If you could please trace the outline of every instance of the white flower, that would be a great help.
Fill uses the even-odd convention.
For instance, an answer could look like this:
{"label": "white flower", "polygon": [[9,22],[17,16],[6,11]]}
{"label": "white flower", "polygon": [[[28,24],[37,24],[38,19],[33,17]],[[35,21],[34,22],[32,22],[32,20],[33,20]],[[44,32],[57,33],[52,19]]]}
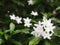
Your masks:
{"label": "white flower", "polygon": [[36,37],[38,37],[42,36],[43,30],[43,26],[42,26],[40,21],[39,20],[38,24],[33,24],[36,26],[32,28],[35,30],[30,33],[32,34]]}
{"label": "white flower", "polygon": [[33,0],[28,0],[28,5],[33,5],[33,3],[34,5]]}
{"label": "white flower", "polygon": [[31,18],[30,20],[28,17],[23,19],[24,21],[24,26],[29,27],[33,24],[29,23],[31,22]]}
{"label": "white flower", "polygon": [[53,36],[54,31],[53,30],[55,29],[55,25],[54,27],[52,22],[51,24],[51,19],[47,20],[46,17],[43,17],[43,21],[41,23],[39,20],[38,24],[33,24],[36,26],[32,28],[35,30],[30,33],[32,34],[36,37],[40,37],[41,35],[44,39],[48,38],[46,39],[51,39],[52,34]]}
{"label": "white flower", "polygon": [[16,19],[14,20],[16,20],[18,24],[23,22],[21,21],[22,19],[22,18],[18,16],[14,18]]}
{"label": "white flower", "polygon": [[46,39],[51,39],[51,37],[53,33],[50,34],[50,33],[44,31],[42,35],[42,36],[44,39],[48,38]]}
{"label": "white flower", "polygon": [[44,40],[46,38],[51,39],[52,34],[53,36],[54,31],[53,30],[55,29],[55,25],[54,27],[52,22],[51,24],[51,19],[48,19],[47,21],[46,17],[43,17],[43,22],[42,23],[45,31],[43,35]]}
{"label": "white flower", "polygon": [[36,37],[40,37],[41,36],[40,32],[41,31],[37,29],[39,28],[35,28],[33,29],[35,30],[30,33]]}
{"label": "white flower", "polygon": [[17,21],[18,24],[23,22],[21,21],[22,19],[22,18],[18,16],[16,16],[13,14],[14,15],[10,15],[10,19]]}
{"label": "white flower", "polygon": [[15,20],[15,15],[13,14],[14,15],[10,15],[10,19]]}
{"label": "white flower", "polygon": [[51,19],[47,20],[46,17],[43,17],[43,22],[42,23],[44,27],[48,26],[52,26],[54,24],[51,23]]}
{"label": "white flower", "polygon": [[46,32],[47,30],[49,32],[50,30],[52,33],[55,28],[55,25],[54,27],[52,22],[51,24],[51,19],[47,20],[46,17],[43,17],[43,22],[42,23]]}
{"label": "white flower", "polygon": [[32,28],[35,30],[30,33],[32,34],[36,37],[38,37],[42,36],[43,31],[43,27],[41,30],[40,27],[35,28],[35,27]]}
{"label": "white flower", "polygon": [[38,13],[33,11],[32,10],[31,15],[38,16]]}

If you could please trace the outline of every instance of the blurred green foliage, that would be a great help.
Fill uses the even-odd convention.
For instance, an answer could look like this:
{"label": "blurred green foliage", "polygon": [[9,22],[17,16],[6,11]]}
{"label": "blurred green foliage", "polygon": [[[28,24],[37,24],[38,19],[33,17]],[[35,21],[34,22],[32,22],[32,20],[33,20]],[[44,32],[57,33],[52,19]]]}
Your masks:
{"label": "blurred green foliage", "polygon": [[[28,5],[28,1],[27,3],[28,0],[0,0],[0,45],[60,45],[60,8],[57,7],[60,7],[60,0],[33,0],[35,1],[34,5]],[[9,15],[11,15],[14,14],[17,16],[19,16],[23,17],[23,18],[28,16],[29,17],[35,20],[36,21],[32,21],[33,23],[38,20],[41,20],[42,16],[45,15],[49,18],[52,18],[53,16],[53,21],[51,22],[55,22],[54,23],[57,27],[55,31],[57,33],[54,33],[54,37],[53,35],[52,40],[48,41],[50,40],[43,40],[39,38],[36,39],[32,37],[33,36],[29,34],[33,29],[32,28],[28,29],[21,24],[18,25],[16,22],[10,19]],[[32,12],[30,11],[37,11],[39,15],[37,17],[33,17],[30,13]]]}

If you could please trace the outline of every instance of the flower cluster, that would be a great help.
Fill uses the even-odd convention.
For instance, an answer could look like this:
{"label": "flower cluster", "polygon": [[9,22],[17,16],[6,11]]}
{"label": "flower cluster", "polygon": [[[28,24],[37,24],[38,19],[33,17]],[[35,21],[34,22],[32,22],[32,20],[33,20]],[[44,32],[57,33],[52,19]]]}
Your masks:
{"label": "flower cluster", "polygon": [[21,21],[22,19],[22,18],[18,16],[15,17],[14,13],[13,15],[10,15],[10,19],[15,20],[16,20],[16,21],[18,24],[23,22]]}
{"label": "flower cluster", "polygon": [[46,17],[43,17],[43,21],[41,23],[39,20],[38,24],[33,24],[36,26],[32,28],[35,30],[30,33],[32,34],[36,37],[41,37],[41,35],[44,39],[48,38],[46,39],[51,39],[52,34],[53,36],[54,31],[53,30],[55,29],[55,25],[54,27],[52,22],[51,24],[51,19],[47,20]]}
{"label": "flower cluster", "polygon": [[[43,21],[42,22],[40,21],[39,20],[38,24],[34,24],[34,25],[33,29],[35,30],[30,33],[36,37],[43,37],[44,39],[48,38],[46,39],[51,39],[52,34],[53,36],[54,31],[53,30],[55,29],[55,25],[54,27],[52,22],[51,24],[51,19],[47,19],[44,15],[43,17]],[[26,18],[23,18],[24,24],[25,27],[29,27],[32,26],[31,20],[33,19],[29,19],[29,17]],[[13,14],[14,15],[10,15],[10,19],[15,20],[17,21],[15,22],[19,23],[17,24],[22,23],[22,17],[16,16]],[[31,15],[38,16],[38,13],[33,11],[32,10]]]}
{"label": "flower cluster", "polygon": [[[22,23],[21,19],[22,21],[22,17],[16,16],[13,14],[14,15],[10,15],[10,19],[15,20],[17,20],[15,21],[19,24]],[[30,20],[28,16],[27,18],[23,18],[24,22],[24,26],[29,27],[33,24],[29,23],[31,22],[31,18]],[[33,11],[32,10],[31,15],[36,16],[38,15],[38,13]]]}
{"label": "flower cluster", "polygon": [[[10,15],[10,19],[15,20],[17,20],[15,21],[19,24],[23,22],[21,21],[22,19],[22,18],[18,16],[16,16],[13,14],[14,15]],[[24,26],[29,27],[33,24],[29,23],[31,22],[31,18],[30,20],[28,16],[27,18],[23,18],[24,22]]]}
{"label": "flower cluster", "polygon": [[[52,22],[51,24],[51,19],[47,20],[45,16],[43,16],[43,21],[41,23],[39,20],[38,24],[34,24],[35,27],[32,28],[35,30],[30,33],[36,37],[40,37],[41,35],[44,39],[48,38],[46,39],[51,39],[52,34],[53,36],[54,31],[53,30],[55,29],[55,25],[54,27]],[[28,5],[33,5],[34,4],[34,0],[28,0]],[[31,15],[38,16],[38,13],[33,11],[32,10]],[[28,26],[29,27],[28,23],[26,22]],[[31,25],[31,24],[30,23],[30,25]],[[26,26],[26,25],[25,24],[25,26]]]}

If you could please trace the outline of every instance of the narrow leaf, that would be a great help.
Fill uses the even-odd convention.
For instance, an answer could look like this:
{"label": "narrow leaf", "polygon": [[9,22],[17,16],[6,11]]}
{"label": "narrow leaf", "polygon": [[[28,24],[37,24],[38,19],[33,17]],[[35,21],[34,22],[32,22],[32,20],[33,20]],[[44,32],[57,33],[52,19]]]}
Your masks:
{"label": "narrow leaf", "polygon": [[23,33],[28,34],[29,33],[29,29],[22,29],[20,30],[21,29],[14,31],[13,35],[19,33]]}
{"label": "narrow leaf", "polygon": [[42,38],[36,38],[32,39],[29,43],[29,45],[37,45],[41,39]]}

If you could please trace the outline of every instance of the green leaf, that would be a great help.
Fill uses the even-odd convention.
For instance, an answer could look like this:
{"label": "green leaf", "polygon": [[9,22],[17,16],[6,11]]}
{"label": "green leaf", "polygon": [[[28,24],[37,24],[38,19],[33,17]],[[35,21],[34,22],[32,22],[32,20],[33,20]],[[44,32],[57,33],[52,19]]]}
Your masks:
{"label": "green leaf", "polygon": [[4,40],[0,38],[0,45],[4,42]]}
{"label": "green leaf", "polygon": [[60,37],[56,37],[58,36],[55,37],[55,35],[51,40],[46,40],[48,39],[45,40],[43,45],[60,45]]}
{"label": "green leaf", "polygon": [[30,33],[29,32],[29,29],[22,29],[21,31],[26,34]]}
{"label": "green leaf", "polygon": [[51,45],[49,41],[45,40],[45,45]]}
{"label": "green leaf", "polygon": [[41,39],[42,38],[36,38],[32,39],[29,43],[29,45],[37,45]]}
{"label": "green leaf", "polygon": [[47,18],[51,17],[53,15],[50,13],[43,13],[41,14]]}
{"label": "green leaf", "polygon": [[4,5],[4,2],[0,1],[0,5]]}
{"label": "green leaf", "polygon": [[3,33],[1,29],[0,31],[0,35],[3,35]]}
{"label": "green leaf", "polygon": [[60,37],[55,36],[50,40],[50,44],[53,45],[60,45]]}
{"label": "green leaf", "polygon": [[21,2],[19,1],[21,0],[12,0],[12,2],[17,3],[15,4],[23,6],[25,5]]}
{"label": "green leaf", "polygon": [[8,40],[10,37],[10,35],[6,34],[4,34],[5,39]]}
{"label": "green leaf", "polygon": [[36,4],[40,3],[41,0],[33,0],[34,4]]}
{"label": "green leaf", "polygon": [[27,34],[29,33],[29,29],[22,29],[20,30],[21,29],[14,31],[13,35],[14,34],[21,33],[21,32]]}
{"label": "green leaf", "polygon": [[16,26],[12,23],[10,23],[10,32],[12,33],[14,31],[15,27]]}
{"label": "green leaf", "polygon": [[56,18],[51,18],[54,22],[55,23],[60,23],[60,20]]}
{"label": "green leaf", "polygon": [[60,6],[56,8],[56,10],[60,10]]}
{"label": "green leaf", "polygon": [[4,30],[4,33],[6,33],[10,32],[10,30]]}
{"label": "green leaf", "polygon": [[14,40],[11,41],[16,45],[22,45],[22,43],[18,41]]}
{"label": "green leaf", "polygon": [[10,30],[14,30],[15,29],[15,25],[12,23],[10,23]]}
{"label": "green leaf", "polygon": [[60,29],[58,30],[54,30],[54,35],[60,37]]}

